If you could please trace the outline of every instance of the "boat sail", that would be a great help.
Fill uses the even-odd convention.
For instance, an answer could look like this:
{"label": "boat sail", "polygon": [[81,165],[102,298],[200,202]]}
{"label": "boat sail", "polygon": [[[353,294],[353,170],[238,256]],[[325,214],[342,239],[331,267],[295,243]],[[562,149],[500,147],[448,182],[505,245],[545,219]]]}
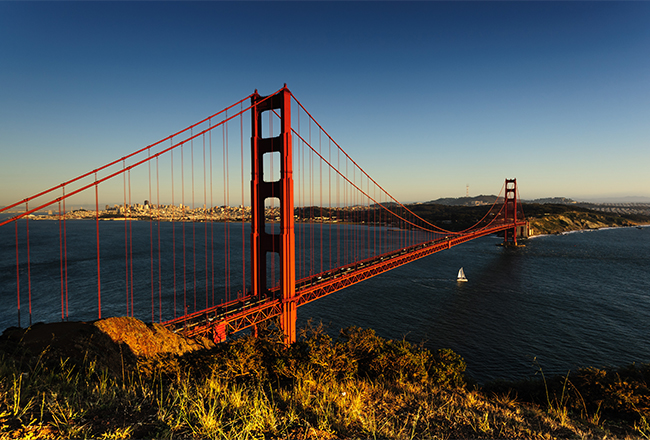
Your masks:
{"label": "boat sail", "polygon": [[457,280],[457,281],[462,282],[466,282],[468,281],[466,277],[465,276],[463,268],[461,267],[458,273]]}

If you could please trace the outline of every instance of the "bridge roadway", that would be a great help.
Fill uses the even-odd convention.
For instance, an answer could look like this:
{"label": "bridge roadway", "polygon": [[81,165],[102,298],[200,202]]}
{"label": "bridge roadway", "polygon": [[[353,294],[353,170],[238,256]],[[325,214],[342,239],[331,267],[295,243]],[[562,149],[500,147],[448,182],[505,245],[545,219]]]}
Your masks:
{"label": "bridge roadway", "polygon": [[[451,235],[435,240],[397,250],[308,277],[296,281],[295,301],[298,307],[362,281],[413,261],[477,238],[514,228],[512,222],[496,224],[461,235]],[[250,295],[167,321],[161,325],[174,332],[180,332],[189,337],[201,335],[210,336],[217,342],[225,340],[226,335],[235,333],[282,314],[282,302],[279,296],[279,287],[269,289],[267,296],[260,298]],[[526,221],[517,221],[516,226],[524,226]]]}

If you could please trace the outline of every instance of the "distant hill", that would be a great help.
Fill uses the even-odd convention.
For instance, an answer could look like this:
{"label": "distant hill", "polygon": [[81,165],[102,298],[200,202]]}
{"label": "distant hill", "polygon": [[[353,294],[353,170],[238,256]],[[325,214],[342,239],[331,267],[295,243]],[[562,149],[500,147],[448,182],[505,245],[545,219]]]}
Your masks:
{"label": "distant hill", "polygon": [[[599,205],[610,204],[618,205],[641,204],[650,204],[650,197],[634,197],[629,197],[609,198],[582,200],[578,201],[565,197],[553,197],[541,198],[530,200],[522,199],[521,202],[526,203],[547,204],[570,205]],[[492,204],[497,200],[497,196],[493,195],[480,195],[475,197],[441,198],[421,203],[428,204],[437,204],[451,206],[474,206]]]}
{"label": "distant hill", "polygon": [[573,204],[577,203],[577,202],[569,198],[561,197],[552,197],[550,198],[543,198],[531,200],[532,201],[525,200],[522,202],[528,203],[551,204]]}
{"label": "distant hill", "polygon": [[453,206],[470,206],[491,205],[497,200],[497,196],[493,195],[481,195],[473,197],[447,198],[441,198],[424,203],[429,204],[435,204]]}
{"label": "distant hill", "polygon": [[635,203],[650,204],[650,197],[638,196],[628,196],[626,197],[610,197],[592,198],[582,199],[583,202],[599,204],[609,203],[612,204],[624,204]]}

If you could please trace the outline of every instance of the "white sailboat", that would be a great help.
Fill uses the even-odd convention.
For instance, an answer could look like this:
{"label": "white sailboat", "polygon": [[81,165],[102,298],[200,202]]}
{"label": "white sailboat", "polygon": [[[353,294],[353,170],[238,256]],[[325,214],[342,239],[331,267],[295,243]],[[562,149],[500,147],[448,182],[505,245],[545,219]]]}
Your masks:
{"label": "white sailboat", "polygon": [[461,267],[459,270],[457,278],[458,283],[459,282],[466,282],[468,281],[466,277],[465,276],[463,268]]}

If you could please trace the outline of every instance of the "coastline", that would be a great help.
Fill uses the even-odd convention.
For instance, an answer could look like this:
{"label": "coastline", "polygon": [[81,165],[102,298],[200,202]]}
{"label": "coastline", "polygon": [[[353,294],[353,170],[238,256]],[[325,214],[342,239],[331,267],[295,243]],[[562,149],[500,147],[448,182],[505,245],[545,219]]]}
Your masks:
{"label": "coastline", "polygon": [[609,228],[647,226],[650,225],[650,219],[644,219],[634,220],[619,216],[607,216],[594,212],[576,212],[574,211],[563,214],[552,214],[530,218],[529,235],[530,238],[543,235],[557,235],[571,232],[597,230]]}
{"label": "coastline", "polygon": [[594,232],[602,231],[607,230],[628,229],[637,228],[650,228],[650,223],[646,224],[642,223],[641,224],[626,226],[605,226],[597,228],[573,229],[558,232],[543,234],[528,235],[527,239],[533,239],[543,237],[561,235],[566,235],[575,233]]}

